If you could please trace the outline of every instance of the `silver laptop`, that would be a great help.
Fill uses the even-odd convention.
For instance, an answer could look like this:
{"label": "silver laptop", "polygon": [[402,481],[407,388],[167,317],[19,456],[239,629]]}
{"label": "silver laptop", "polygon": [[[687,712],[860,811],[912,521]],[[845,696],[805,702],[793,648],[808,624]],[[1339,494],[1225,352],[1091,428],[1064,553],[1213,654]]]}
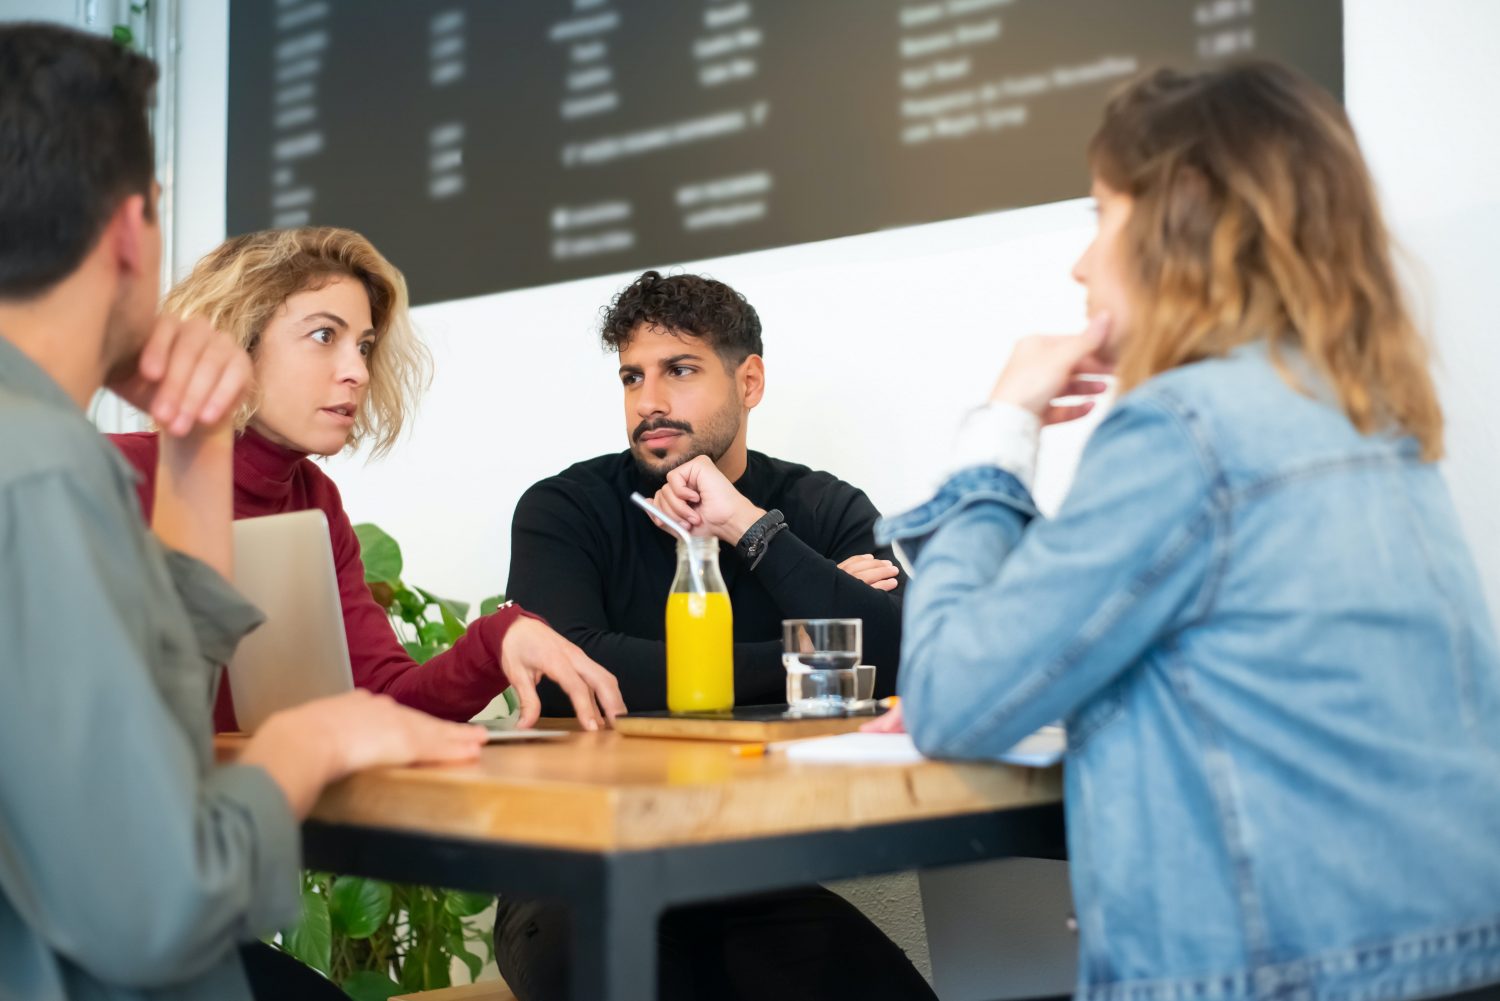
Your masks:
{"label": "silver laptop", "polygon": [[267,616],[266,621],[241,641],[228,668],[236,719],[242,731],[253,732],[274,712],[317,698],[351,691],[353,683],[342,611],[327,521],[322,511],[312,510],[234,521],[233,526],[235,588]]}

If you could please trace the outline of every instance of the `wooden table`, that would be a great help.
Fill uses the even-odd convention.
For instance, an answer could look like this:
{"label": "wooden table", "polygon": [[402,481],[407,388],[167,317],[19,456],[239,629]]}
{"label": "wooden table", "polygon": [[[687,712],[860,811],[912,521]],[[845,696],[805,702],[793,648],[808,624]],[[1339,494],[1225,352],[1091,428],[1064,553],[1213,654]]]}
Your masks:
{"label": "wooden table", "polygon": [[907,766],[792,764],[781,754],[742,759],[725,743],[623,737],[611,732],[579,733],[548,743],[489,746],[473,766],[384,769],[354,775],[324,792],[303,832],[308,866],[390,880],[564,900],[573,910],[572,996],[591,1001],[650,1001],[655,998],[657,918],[667,907],[828,880],[1012,856],[1063,858],[1060,769],[1034,770],[998,765],[925,761]]}

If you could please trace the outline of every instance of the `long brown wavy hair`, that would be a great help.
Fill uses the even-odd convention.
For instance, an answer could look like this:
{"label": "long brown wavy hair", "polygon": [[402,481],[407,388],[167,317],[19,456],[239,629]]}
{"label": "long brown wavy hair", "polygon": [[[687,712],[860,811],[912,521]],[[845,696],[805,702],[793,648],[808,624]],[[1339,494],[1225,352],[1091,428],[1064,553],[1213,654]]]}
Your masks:
{"label": "long brown wavy hair", "polygon": [[[345,276],[360,281],[368,294],[376,337],[368,361],[370,385],[348,441],[351,449],[368,439],[373,442],[371,456],[380,456],[391,448],[430,378],[430,356],[411,326],[405,277],[362,235],[353,231],[328,226],[254,232],[229,239],[197,262],[192,272],[169,292],[163,305],[167,311],[186,316],[201,316],[232,337],[253,356],[266,325],[289,297]],[[243,428],[254,415],[254,400],[236,415],[236,427]]]}
{"label": "long brown wavy hair", "polygon": [[1429,349],[1411,319],[1396,277],[1390,242],[1367,167],[1344,109],[1329,94],[1293,70],[1270,62],[1248,62],[1190,75],[1161,69],[1129,84],[1111,100],[1089,148],[1090,167],[1101,184],[1133,199],[1121,249],[1130,271],[1132,317],[1116,371],[1122,393],[1156,374],[1265,338],[1280,372],[1294,388],[1305,390],[1285,363],[1288,348],[1299,352],[1328,384],[1348,418],[1363,433],[1396,429],[1416,438],[1426,460],[1441,458],[1443,417],[1429,369]]}

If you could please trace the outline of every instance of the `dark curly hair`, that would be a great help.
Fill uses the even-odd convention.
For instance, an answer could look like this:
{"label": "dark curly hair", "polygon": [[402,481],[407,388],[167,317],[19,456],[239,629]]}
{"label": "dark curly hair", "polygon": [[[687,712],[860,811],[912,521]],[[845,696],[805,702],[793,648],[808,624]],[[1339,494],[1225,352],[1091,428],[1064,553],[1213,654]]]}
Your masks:
{"label": "dark curly hair", "polygon": [[690,274],[664,276],[651,269],[621,292],[605,310],[601,334],[604,345],[616,353],[627,345],[639,325],[648,324],[701,337],[711,346],[729,368],[737,368],[749,355],[763,355],[760,320],[756,312],[743,295],[722,282]]}

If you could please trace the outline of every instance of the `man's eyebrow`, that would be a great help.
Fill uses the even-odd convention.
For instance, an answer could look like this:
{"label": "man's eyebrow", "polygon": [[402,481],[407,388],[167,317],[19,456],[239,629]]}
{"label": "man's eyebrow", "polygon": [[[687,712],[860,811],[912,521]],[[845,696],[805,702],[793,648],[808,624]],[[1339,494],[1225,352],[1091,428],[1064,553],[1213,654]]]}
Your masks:
{"label": "man's eyebrow", "polygon": [[672,367],[685,361],[703,361],[703,356],[691,352],[687,352],[671,356],[665,359],[660,363],[662,368],[667,368]]}

